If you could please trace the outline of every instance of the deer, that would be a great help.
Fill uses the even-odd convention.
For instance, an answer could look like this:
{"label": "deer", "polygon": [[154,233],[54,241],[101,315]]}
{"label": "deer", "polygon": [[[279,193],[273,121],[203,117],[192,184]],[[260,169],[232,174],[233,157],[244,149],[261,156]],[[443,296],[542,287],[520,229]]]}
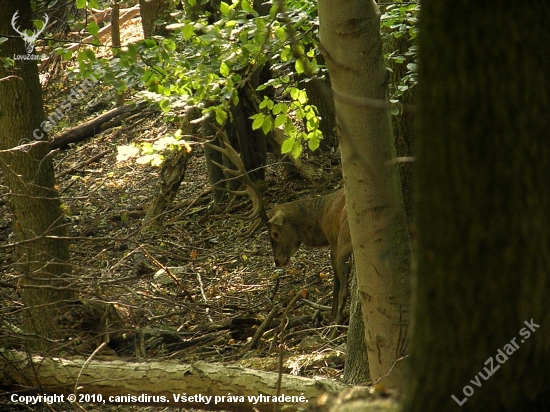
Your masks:
{"label": "deer", "polygon": [[350,258],[353,252],[346,208],[345,194],[343,189],[321,197],[304,199],[278,205],[266,212],[261,192],[248,175],[238,153],[230,144],[226,136],[220,131],[223,147],[207,143],[212,148],[227,156],[238,169],[230,169],[220,164],[216,164],[227,173],[241,180],[244,185],[244,189],[230,192],[239,195],[248,195],[253,203],[253,209],[250,213],[240,216],[255,222],[246,234],[251,235],[262,223],[267,227],[276,267],[285,267],[302,244],[314,248],[330,246],[331,265],[334,273],[333,296],[331,315],[332,322],[337,325],[341,322],[343,310],[349,293],[348,279],[351,268]]}

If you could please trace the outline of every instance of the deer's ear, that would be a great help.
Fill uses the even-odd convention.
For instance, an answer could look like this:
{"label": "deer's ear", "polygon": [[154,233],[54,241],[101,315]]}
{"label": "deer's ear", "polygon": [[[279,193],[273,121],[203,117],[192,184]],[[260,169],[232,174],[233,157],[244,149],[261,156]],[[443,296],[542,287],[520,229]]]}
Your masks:
{"label": "deer's ear", "polygon": [[270,223],[279,226],[283,225],[285,218],[285,212],[282,210],[278,210],[274,215],[269,221],[268,223]]}

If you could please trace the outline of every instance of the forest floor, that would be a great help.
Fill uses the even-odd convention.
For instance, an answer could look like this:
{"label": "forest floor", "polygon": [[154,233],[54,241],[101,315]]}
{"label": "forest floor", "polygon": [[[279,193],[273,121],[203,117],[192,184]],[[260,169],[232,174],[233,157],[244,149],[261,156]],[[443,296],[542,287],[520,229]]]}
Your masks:
{"label": "forest floor", "polygon": [[[251,223],[225,214],[213,214],[204,154],[200,145],[194,145],[194,154],[188,164],[186,175],[175,200],[161,227],[142,227],[145,210],[157,192],[158,167],[137,164],[132,160],[117,163],[117,148],[135,138],[141,140],[171,132],[160,113],[154,113],[136,126],[129,124],[107,131],[56,154],[54,160],[58,186],[66,214],[74,282],[82,301],[107,302],[115,307],[125,329],[126,341],[115,341],[100,355],[121,357],[130,360],[171,359],[186,363],[198,360],[235,363],[248,367],[277,371],[277,355],[280,344],[286,349],[283,372],[303,376],[341,378],[344,359],[345,328],[334,341],[327,338],[331,330],[327,310],[321,313],[300,299],[291,308],[284,338],[273,332],[281,321],[280,315],[296,293],[322,305],[331,306],[333,277],[328,249],[300,249],[285,269],[275,268],[266,229],[258,230],[251,238],[242,236]],[[266,169],[267,188],[263,198],[269,206],[334,190],[338,185],[333,166],[334,154],[315,158],[316,166],[325,170],[323,182],[313,189],[297,175],[289,175],[273,154]],[[2,318],[11,323],[18,324],[17,309],[22,306],[16,290],[3,288],[2,293]],[[276,304],[282,306],[257,349],[242,352],[248,341]],[[13,249],[7,247],[0,270],[0,280],[12,285],[17,275],[13,267],[15,260]],[[70,349],[72,354],[89,355],[98,343],[84,333]],[[11,230],[7,206],[0,206],[0,246],[7,246]],[[249,198],[236,198],[232,211],[238,214],[252,210]],[[154,273],[164,267],[172,268],[178,282],[165,275],[156,277]],[[82,167],[77,166],[105,150],[110,152],[95,163]],[[61,174],[74,167],[71,173]]]}
{"label": "forest floor", "polygon": [[[275,268],[266,230],[262,229],[250,237],[242,236],[251,223],[231,217],[251,210],[250,200],[242,197],[234,199],[230,213],[213,213],[203,149],[196,143],[185,176],[172,206],[161,227],[143,226],[145,211],[156,194],[159,168],[137,164],[132,160],[117,162],[117,147],[137,141],[151,141],[176,130],[159,112],[150,111],[139,119],[108,130],[56,153],[54,159],[58,187],[64,207],[70,244],[73,284],[80,292],[80,301],[108,303],[114,307],[122,326],[116,333],[122,339],[115,339],[96,358],[116,357],[129,360],[176,360],[185,364],[198,360],[229,363],[271,371],[278,371],[279,346],[285,348],[282,373],[311,377],[342,378],[346,329],[341,327],[335,340],[328,339],[331,329],[328,310],[320,311],[306,301],[314,302],[330,307],[332,300],[332,273],[328,249],[300,249],[285,269]],[[304,160],[314,166],[320,182],[313,187],[297,175],[287,172],[278,156],[270,155],[266,171],[266,190],[263,196],[267,206],[330,192],[339,187],[340,175],[337,156],[333,153],[306,155]],[[9,247],[11,230],[10,216],[5,203],[0,201],[0,280],[2,284],[0,314],[5,324],[19,325],[21,302],[16,289],[7,287],[16,283],[14,249]],[[112,108],[112,92],[100,83],[90,97],[71,110],[65,126],[73,127],[102,113],[89,109],[103,99],[103,110]],[[88,356],[99,344],[90,326],[90,333],[83,332],[67,349],[68,354]],[[275,305],[281,305],[277,315],[255,349],[246,351],[246,345]],[[281,314],[297,293],[301,297],[292,305],[283,335],[276,331],[281,322]],[[72,86],[68,86],[46,96],[48,108],[56,108],[57,98],[63,99]],[[154,274],[163,267],[169,267],[176,278]],[[85,161],[102,152],[108,153],[96,162],[81,166]],[[0,195],[5,196],[7,192],[0,175]],[[74,319],[75,324],[85,321]]]}

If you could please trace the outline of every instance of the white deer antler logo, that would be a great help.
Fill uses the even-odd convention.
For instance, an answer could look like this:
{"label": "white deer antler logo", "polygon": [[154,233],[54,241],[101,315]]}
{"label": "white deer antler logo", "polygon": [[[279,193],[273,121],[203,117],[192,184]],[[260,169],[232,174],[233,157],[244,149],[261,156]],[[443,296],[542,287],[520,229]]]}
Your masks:
{"label": "white deer antler logo", "polygon": [[39,35],[43,32],[47,25],[49,20],[48,14],[45,14],[45,20],[43,23],[42,29],[38,30],[34,30],[32,35],[29,36],[26,32],[19,30],[16,26],[16,21],[19,16],[19,12],[17,10],[13,16],[11,22],[12,26],[17,33],[20,34],[26,45],[26,50],[28,54],[32,53],[34,49],[34,44]]}

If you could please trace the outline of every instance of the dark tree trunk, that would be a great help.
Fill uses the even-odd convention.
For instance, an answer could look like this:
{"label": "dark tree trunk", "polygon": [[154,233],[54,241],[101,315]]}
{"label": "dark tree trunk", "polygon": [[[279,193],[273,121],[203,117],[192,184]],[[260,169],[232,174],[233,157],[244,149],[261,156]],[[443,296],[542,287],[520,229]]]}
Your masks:
{"label": "dark tree trunk", "polygon": [[[412,158],[414,154],[414,142],[415,138],[414,127],[414,112],[412,108],[414,105],[414,88],[402,94],[400,102],[401,108],[399,114],[392,116],[392,122],[394,134],[396,153],[399,158]],[[413,200],[413,178],[412,174],[413,166],[412,162],[406,161],[399,161],[399,168],[404,207],[408,222],[412,222]],[[397,86],[407,71],[407,64],[411,60],[407,60],[401,64],[394,64],[389,74],[390,78],[389,83]],[[394,39],[393,49],[404,55],[410,46],[410,39],[405,35],[397,39]]]}
{"label": "dark tree trunk", "polygon": [[[12,216],[14,239],[17,243],[16,250],[18,259],[17,268],[22,277],[19,283],[19,292],[24,303],[23,329],[29,336],[27,344],[32,351],[44,350],[52,346],[53,340],[63,338],[66,332],[62,330],[61,323],[68,302],[74,300],[74,293],[62,288],[67,284],[65,280],[70,271],[68,245],[66,240],[62,238],[65,234],[59,196],[55,186],[55,180],[49,144],[41,130],[41,123],[44,119],[41,91],[36,62],[31,60],[16,60],[14,69],[0,65],[0,165],[5,183],[10,189],[8,203]],[[19,10],[18,26],[23,29],[30,29],[31,7],[30,0],[16,2],[3,1],[0,10],[0,33],[14,33],[11,24],[12,15]],[[13,37],[4,42],[0,50],[0,57],[10,57],[27,54],[21,37]]]}
{"label": "dark tree trunk", "polygon": [[330,91],[330,81],[317,78],[314,78],[304,83],[304,88],[308,96],[309,103],[310,103],[316,106],[319,112],[320,120],[319,128],[323,134],[323,138],[320,144],[319,148],[324,151],[329,150],[335,147],[337,143],[336,134],[336,118],[335,113],[334,100]]}
{"label": "dark tree trunk", "polygon": [[368,352],[365,337],[365,330],[364,326],[358,287],[357,286],[357,273],[355,267],[353,267],[350,282],[350,316],[347,340],[346,359],[344,370],[344,380],[347,384],[354,385],[364,384],[370,381],[370,377],[368,365]]}
{"label": "dark tree trunk", "polygon": [[[111,33],[112,47],[113,57],[117,57],[121,44],[120,33],[119,16],[120,6],[118,0],[115,0],[112,7],[111,22]],[[124,105],[124,94],[115,91],[116,106],[120,107]]]}
{"label": "dark tree trunk", "polygon": [[156,21],[164,16],[168,7],[165,0],[139,0],[141,17],[142,21],[142,26],[144,34],[144,38],[149,38],[154,35],[160,35],[164,36],[168,34],[164,27],[166,26],[155,26]]}
{"label": "dark tree trunk", "polygon": [[419,129],[415,155],[417,264],[413,335],[404,411],[550,411],[550,317],[548,309],[548,292],[550,288],[550,129],[549,124],[550,102],[550,6],[548,2],[535,1],[488,4],[463,0],[427,0],[422,2],[420,37]]}

